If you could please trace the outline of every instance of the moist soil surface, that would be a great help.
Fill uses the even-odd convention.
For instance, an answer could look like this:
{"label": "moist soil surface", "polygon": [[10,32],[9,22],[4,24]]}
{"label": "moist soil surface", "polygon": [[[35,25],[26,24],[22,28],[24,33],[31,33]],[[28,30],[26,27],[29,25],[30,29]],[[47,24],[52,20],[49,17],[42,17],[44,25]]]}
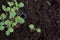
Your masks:
{"label": "moist soil surface", "polygon": [[[60,0],[17,0],[18,2],[22,2],[20,1],[24,2],[25,6],[24,7],[19,9],[17,13],[19,16],[19,12],[21,12],[21,11],[26,15],[25,19],[25,23],[21,25],[19,25],[17,29],[16,27],[14,31],[10,36],[7,37],[5,34],[5,31],[0,31],[0,40],[60,40]],[[35,31],[31,32],[29,28],[28,29],[28,25],[31,23],[32,23],[36,26],[34,27],[38,27],[41,28],[41,32],[39,33],[38,33]],[[11,0],[0,0],[0,9],[1,9],[1,7],[2,3],[3,4],[7,6],[7,1],[13,1]],[[0,11],[1,12],[3,11],[1,10]],[[24,17],[23,14],[22,17]]]}

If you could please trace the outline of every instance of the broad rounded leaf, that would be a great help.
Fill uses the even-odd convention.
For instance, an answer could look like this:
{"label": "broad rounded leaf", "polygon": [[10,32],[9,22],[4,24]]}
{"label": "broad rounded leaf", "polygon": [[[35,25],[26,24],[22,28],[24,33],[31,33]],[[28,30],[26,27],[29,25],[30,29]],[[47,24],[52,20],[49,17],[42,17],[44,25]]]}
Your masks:
{"label": "broad rounded leaf", "polygon": [[7,18],[6,17],[6,16],[3,12],[1,15],[2,20],[3,19]]}
{"label": "broad rounded leaf", "polygon": [[5,25],[10,26],[11,26],[12,21],[8,20],[5,20]]}
{"label": "broad rounded leaf", "polygon": [[16,15],[16,13],[14,12],[10,12],[10,16],[9,17],[10,19],[15,17]]}
{"label": "broad rounded leaf", "polygon": [[12,22],[12,27],[16,26],[17,23],[16,22]]}
{"label": "broad rounded leaf", "polygon": [[19,16],[16,16],[15,19],[16,22],[22,24],[26,21],[21,17]]}
{"label": "broad rounded leaf", "polygon": [[24,7],[24,3],[22,2],[20,2],[19,5],[19,7]]}
{"label": "broad rounded leaf", "polygon": [[2,5],[2,8],[5,12],[6,10],[6,6],[4,5]]}
{"label": "broad rounded leaf", "polygon": [[29,27],[30,29],[34,30],[35,28],[33,24],[30,24]]}
{"label": "broad rounded leaf", "polygon": [[4,22],[0,22],[0,26],[5,24],[4,23]]}
{"label": "broad rounded leaf", "polygon": [[12,32],[10,33],[14,32],[14,29],[10,27],[8,28],[9,32]]}
{"label": "broad rounded leaf", "polygon": [[38,32],[41,32],[41,29],[40,28],[36,28],[37,33]]}
{"label": "broad rounded leaf", "polygon": [[8,8],[5,10],[10,11],[10,7],[6,7]]}
{"label": "broad rounded leaf", "polygon": [[10,32],[8,30],[5,32],[6,36],[9,36],[10,34]]}
{"label": "broad rounded leaf", "polygon": [[8,2],[8,4],[11,8],[14,4],[14,2]]}
{"label": "broad rounded leaf", "polygon": [[18,9],[18,8],[14,6],[13,8],[16,12]]}
{"label": "broad rounded leaf", "polygon": [[12,8],[10,12],[9,11],[10,15],[9,17],[10,19],[15,17],[16,15],[15,9]]}
{"label": "broad rounded leaf", "polygon": [[0,26],[0,29],[1,31],[5,29],[5,26]]}

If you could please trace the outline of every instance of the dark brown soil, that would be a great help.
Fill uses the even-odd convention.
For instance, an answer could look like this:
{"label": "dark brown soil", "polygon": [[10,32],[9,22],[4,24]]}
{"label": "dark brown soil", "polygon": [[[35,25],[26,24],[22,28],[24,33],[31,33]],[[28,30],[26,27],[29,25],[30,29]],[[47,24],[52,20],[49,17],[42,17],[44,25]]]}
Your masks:
{"label": "dark brown soil", "polygon": [[[4,31],[1,32],[0,30],[0,40],[60,40],[60,0],[17,0],[18,2],[23,1],[25,5],[25,7],[20,9],[21,10],[26,14],[26,19],[25,17],[26,22],[22,25],[21,24],[18,29],[17,27],[14,32],[15,33],[13,33],[8,37],[6,36]],[[32,32],[31,33],[28,27],[28,24],[32,23],[37,27],[40,27],[42,31],[41,33],[37,33],[36,31]],[[2,4],[8,5],[6,4],[7,2],[7,0],[1,0],[0,3],[0,8]],[[0,9],[0,11],[1,11],[1,10]]]}

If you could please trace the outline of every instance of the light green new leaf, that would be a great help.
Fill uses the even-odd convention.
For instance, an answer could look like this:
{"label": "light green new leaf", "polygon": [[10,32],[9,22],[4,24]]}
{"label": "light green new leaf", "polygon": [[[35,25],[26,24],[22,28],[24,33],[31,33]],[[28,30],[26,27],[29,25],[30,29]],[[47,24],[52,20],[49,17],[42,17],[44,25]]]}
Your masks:
{"label": "light green new leaf", "polygon": [[14,29],[10,27],[9,26],[8,31],[12,33],[13,31],[14,33]]}
{"label": "light green new leaf", "polygon": [[13,22],[9,20],[5,20],[4,24],[5,22],[5,26],[6,24],[9,28],[10,27],[12,23]]}
{"label": "light green new leaf", "polygon": [[20,2],[19,5],[19,7],[24,7],[24,3],[22,2]]}
{"label": "light green new leaf", "polygon": [[4,5],[2,5],[2,8],[5,12],[6,10],[6,6]]}
{"label": "light green new leaf", "polygon": [[10,12],[10,14],[9,18],[11,19],[15,17],[16,15],[16,13],[14,12]]}
{"label": "light green new leaf", "polygon": [[14,4],[14,2],[8,2],[8,4],[11,8]]}
{"label": "light green new leaf", "polygon": [[15,19],[16,22],[22,24],[26,21],[21,17],[19,16],[16,16]]}
{"label": "light green new leaf", "polygon": [[1,31],[5,29],[5,26],[3,26],[4,24],[4,22],[0,22],[0,29]]}
{"label": "light green new leaf", "polygon": [[10,7],[7,7],[6,11],[10,11]]}
{"label": "light green new leaf", "polygon": [[6,17],[6,16],[3,12],[1,15],[2,20],[3,19],[7,18]]}
{"label": "light green new leaf", "polygon": [[16,15],[15,9],[11,8],[11,11],[8,13],[10,13],[9,17],[10,19],[15,17]]}
{"label": "light green new leaf", "polygon": [[19,9],[14,6],[13,9],[16,11]]}
{"label": "light green new leaf", "polygon": [[17,22],[12,22],[12,27],[16,26]]}
{"label": "light green new leaf", "polygon": [[5,29],[5,26],[0,26],[0,29],[1,31]]}
{"label": "light green new leaf", "polygon": [[41,32],[41,29],[40,28],[36,28],[37,33],[38,32]]}
{"label": "light green new leaf", "polygon": [[29,26],[28,27],[33,30],[35,29],[34,25],[33,24],[29,24]]}
{"label": "light green new leaf", "polygon": [[15,12],[15,9],[13,8],[11,8],[10,12]]}
{"label": "light green new leaf", "polygon": [[4,24],[4,22],[0,22],[0,26],[3,26]]}
{"label": "light green new leaf", "polygon": [[16,2],[15,0],[15,5],[18,6],[17,0]]}
{"label": "light green new leaf", "polygon": [[6,36],[9,36],[10,34],[10,32],[8,30],[5,32]]}

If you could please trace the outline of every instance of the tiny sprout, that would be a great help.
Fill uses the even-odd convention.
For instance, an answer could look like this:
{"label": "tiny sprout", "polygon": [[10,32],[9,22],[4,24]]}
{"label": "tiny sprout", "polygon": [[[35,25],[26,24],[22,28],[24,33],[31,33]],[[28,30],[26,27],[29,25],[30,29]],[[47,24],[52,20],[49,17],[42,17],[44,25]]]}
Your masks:
{"label": "tiny sprout", "polygon": [[36,28],[37,33],[38,32],[41,32],[41,29],[40,28]]}
{"label": "tiny sprout", "polygon": [[20,4],[19,2],[19,7],[24,7],[24,3],[22,1]]}
{"label": "tiny sprout", "polygon": [[36,29],[35,28],[33,24],[29,24],[29,28],[32,30]]}

